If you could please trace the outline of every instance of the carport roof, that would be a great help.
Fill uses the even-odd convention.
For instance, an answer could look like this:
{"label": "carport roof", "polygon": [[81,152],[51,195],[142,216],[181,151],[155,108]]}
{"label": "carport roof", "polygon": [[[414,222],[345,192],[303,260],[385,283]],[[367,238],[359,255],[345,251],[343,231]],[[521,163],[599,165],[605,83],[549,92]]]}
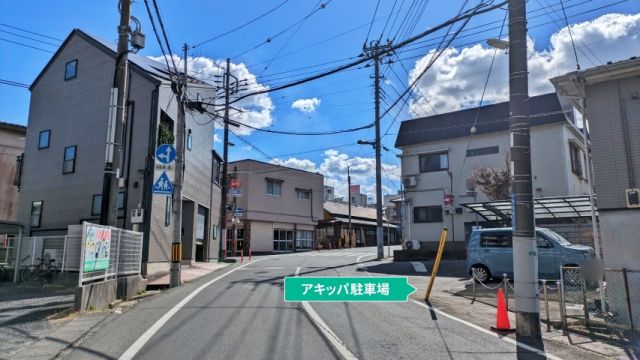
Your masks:
{"label": "carport roof", "polygon": [[[567,196],[539,198],[534,199],[534,214],[536,219],[554,219],[561,218],[592,217],[591,208],[588,195],[581,195],[579,196]],[[501,220],[510,222],[511,218],[511,201],[505,200],[499,201],[468,203],[462,205],[489,221]]]}

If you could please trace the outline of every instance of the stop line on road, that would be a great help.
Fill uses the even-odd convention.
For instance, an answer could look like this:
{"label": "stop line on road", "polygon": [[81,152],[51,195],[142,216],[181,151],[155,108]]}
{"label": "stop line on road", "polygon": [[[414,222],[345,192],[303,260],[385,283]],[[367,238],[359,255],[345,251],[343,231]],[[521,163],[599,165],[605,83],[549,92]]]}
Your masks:
{"label": "stop line on road", "polygon": [[350,257],[371,256],[376,256],[376,254],[371,252],[353,253],[330,252],[305,252],[303,253],[298,253],[291,255],[294,256],[299,256],[322,257]]}

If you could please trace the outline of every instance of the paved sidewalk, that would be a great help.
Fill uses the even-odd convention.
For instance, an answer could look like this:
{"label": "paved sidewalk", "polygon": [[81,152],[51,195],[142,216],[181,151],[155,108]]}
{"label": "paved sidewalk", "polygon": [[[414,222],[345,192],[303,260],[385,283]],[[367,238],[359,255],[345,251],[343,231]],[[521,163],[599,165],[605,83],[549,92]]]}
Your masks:
{"label": "paved sidewalk", "polygon": [[[213,262],[207,263],[203,262],[199,262],[192,265],[182,266],[181,271],[181,283],[186,283],[203,276],[213,272],[221,269],[231,264],[228,263],[223,263]],[[170,275],[168,274],[147,283],[147,286],[169,286],[170,282]]]}
{"label": "paved sidewalk", "polygon": [[61,321],[56,322],[50,321],[49,317],[55,314],[73,308],[74,290],[57,286],[35,286],[8,284],[1,284],[0,289],[0,359],[12,358],[12,354],[25,347],[39,340],[62,325]]}
{"label": "paved sidewalk", "polygon": [[[479,299],[472,303],[472,298],[459,295],[469,293],[466,287],[468,277],[463,263],[459,261],[443,261],[432,291],[430,301],[434,307],[459,318],[488,329],[495,324],[496,316],[496,309],[494,300],[490,297]],[[553,343],[566,346],[574,346],[579,349],[586,350],[593,354],[593,358],[640,359],[640,349],[627,345],[610,344],[585,336],[552,328],[549,333],[545,323],[541,323],[545,344],[549,343],[551,348]],[[428,276],[410,276],[410,282],[419,289],[415,294],[417,299],[423,297],[427,287],[433,262],[424,262],[428,270]],[[515,313],[509,311],[509,316],[512,327],[515,327]],[[491,283],[490,286],[495,286],[499,283]],[[510,308],[513,308],[513,303],[509,302]],[[542,309],[542,316],[544,319],[544,309]]]}

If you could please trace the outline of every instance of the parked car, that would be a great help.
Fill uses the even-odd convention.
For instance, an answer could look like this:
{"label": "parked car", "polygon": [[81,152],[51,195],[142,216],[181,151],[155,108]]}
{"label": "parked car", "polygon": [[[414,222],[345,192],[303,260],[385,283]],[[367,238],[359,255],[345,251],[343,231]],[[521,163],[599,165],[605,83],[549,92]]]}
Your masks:
{"label": "parked car", "polygon": [[[467,264],[469,271],[473,268],[476,275],[476,279],[482,282],[495,278],[501,278],[504,273],[509,277],[513,277],[512,228],[491,228],[472,231],[467,249]],[[560,266],[580,266],[592,261],[595,257],[594,249],[588,246],[572,244],[554,231],[546,228],[536,228],[536,232],[538,259],[538,277],[542,279],[560,279]],[[572,271],[568,270],[563,274],[569,281],[573,277],[580,277],[578,270]]]}

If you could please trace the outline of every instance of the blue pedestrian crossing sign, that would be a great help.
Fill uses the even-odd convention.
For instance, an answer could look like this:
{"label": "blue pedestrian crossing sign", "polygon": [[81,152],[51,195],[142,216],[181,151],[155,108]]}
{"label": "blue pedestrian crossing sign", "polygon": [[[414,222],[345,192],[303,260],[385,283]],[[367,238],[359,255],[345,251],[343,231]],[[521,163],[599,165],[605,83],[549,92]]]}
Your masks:
{"label": "blue pedestrian crossing sign", "polygon": [[170,164],[175,160],[176,152],[174,146],[170,144],[161,144],[156,150],[156,160],[160,162],[162,164]]}
{"label": "blue pedestrian crossing sign", "polygon": [[163,171],[159,178],[156,181],[153,186],[153,193],[156,194],[171,195],[173,192],[173,185],[165,171]]}

